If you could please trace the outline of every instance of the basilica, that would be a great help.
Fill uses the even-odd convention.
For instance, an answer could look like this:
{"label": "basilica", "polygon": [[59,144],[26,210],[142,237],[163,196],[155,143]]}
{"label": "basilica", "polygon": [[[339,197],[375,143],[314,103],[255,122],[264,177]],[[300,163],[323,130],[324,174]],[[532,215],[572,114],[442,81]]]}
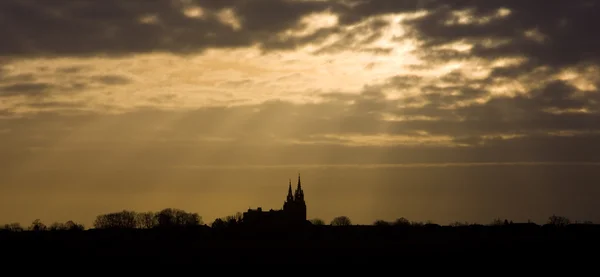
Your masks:
{"label": "basilica", "polygon": [[243,213],[243,222],[247,224],[256,225],[276,225],[299,224],[307,223],[307,209],[304,197],[304,193],[301,184],[300,174],[298,176],[297,186],[293,194],[291,180],[289,182],[288,193],[282,209],[276,210],[263,211],[261,207],[254,209],[248,209],[248,211]]}

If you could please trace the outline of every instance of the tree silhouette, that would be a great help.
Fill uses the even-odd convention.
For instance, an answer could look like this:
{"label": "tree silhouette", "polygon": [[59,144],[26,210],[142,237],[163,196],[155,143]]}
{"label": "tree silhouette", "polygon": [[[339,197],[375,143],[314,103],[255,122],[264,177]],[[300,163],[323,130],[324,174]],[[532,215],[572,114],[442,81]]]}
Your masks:
{"label": "tree silhouette", "polygon": [[151,212],[139,213],[125,210],[120,212],[111,213],[97,216],[96,220],[94,222],[94,227],[98,229],[109,229],[107,228],[128,229],[138,228],[149,229],[159,227],[163,228],[168,227],[184,227],[197,226],[203,224],[201,216],[196,213],[189,213],[180,209],[167,208],[155,213]]}
{"label": "tree silhouette", "polygon": [[352,225],[350,218],[346,216],[338,216],[331,221],[330,225],[335,226],[348,226]]}
{"label": "tree silhouette", "polygon": [[137,214],[136,218],[138,227],[144,229],[150,229],[156,227],[158,224],[157,218],[155,213],[150,211],[151,212],[145,212]]}
{"label": "tree silhouette", "polygon": [[417,227],[421,227],[425,226],[425,223],[418,221],[414,221],[409,224],[412,226]]}
{"label": "tree silhouette", "polygon": [[498,217],[496,218],[488,225],[493,226],[499,226],[504,225],[504,221],[500,218]]}
{"label": "tree silhouette", "polygon": [[548,218],[548,224],[560,227],[563,227],[570,224],[571,223],[570,219],[569,219],[566,217],[554,215],[553,215]]}
{"label": "tree silhouette", "polygon": [[377,220],[372,224],[375,226],[390,226],[392,225],[388,222],[384,220]]}
{"label": "tree silhouette", "polygon": [[394,225],[397,226],[409,226],[411,225],[409,220],[403,217],[401,217],[399,218],[394,221]]}
{"label": "tree silhouette", "polygon": [[48,229],[48,230],[53,231],[81,231],[85,229],[85,227],[81,224],[76,223],[70,220],[65,223],[58,222],[52,223]]}
{"label": "tree silhouette", "polygon": [[243,222],[243,214],[240,212],[236,213],[236,214],[228,216],[225,219],[226,224],[227,222],[227,226],[233,226],[239,224]]}
{"label": "tree silhouette", "polygon": [[456,221],[451,223],[450,222],[450,226],[455,227],[460,227],[467,226],[470,224],[467,222]]}
{"label": "tree silhouette", "polygon": [[148,223],[149,219],[148,216],[144,216],[144,222],[146,226],[154,224],[158,227],[164,228],[165,227],[188,227],[201,225],[203,223],[200,216],[196,213],[189,213],[183,210],[179,209],[166,208],[155,214],[154,219]]}
{"label": "tree silhouette", "polygon": [[231,227],[241,224],[243,221],[243,214],[238,212],[238,213],[224,217],[225,218],[218,218],[214,220],[211,224],[211,228],[220,229]]}
{"label": "tree silhouette", "polygon": [[8,231],[15,232],[19,232],[24,231],[24,229],[21,225],[20,223],[16,222],[15,223],[5,224],[3,229],[4,229]]}
{"label": "tree silhouette", "polygon": [[65,225],[66,230],[73,231],[81,231],[85,229],[84,225],[82,224],[76,223],[73,221],[70,220],[66,222]]}
{"label": "tree silhouette", "polygon": [[34,231],[45,231],[47,230],[47,226],[43,223],[42,223],[40,219],[37,219],[33,221],[29,228],[29,230]]}
{"label": "tree silhouette", "polygon": [[55,222],[51,224],[49,228],[50,231],[57,231],[66,230],[66,228],[65,224],[59,222]]}
{"label": "tree silhouette", "polygon": [[211,225],[211,228],[220,229],[225,228],[227,225],[226,221],[220,218],[216,218]]}
{"label": "tree silhouette", "polygon": [[97,217],[93,224],[95,228],[100,229],[132,229],[137,227],[136,217],[136,213],[134,211],[122,210],[124,211],[106,214],[97,216]]}
{"label": "tree silhouette", "polygon": [[314,218],[316,219],[311,219],[310,222],[314,225],[325,225],[325,223],[322,219],[318,218]]}

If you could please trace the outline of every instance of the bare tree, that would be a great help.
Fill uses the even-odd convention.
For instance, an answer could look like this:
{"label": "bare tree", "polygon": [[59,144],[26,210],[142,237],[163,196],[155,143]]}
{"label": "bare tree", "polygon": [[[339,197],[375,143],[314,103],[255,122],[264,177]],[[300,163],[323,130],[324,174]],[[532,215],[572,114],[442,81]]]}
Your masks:
{"label": "bare tree", "polygon": [[416,227],[421,227],[425,226],[425,223],[420,221],[412,221],[410,224],[411,226]]}
{"label": "bare tree", "polygon": [[111,228],[124,229],[132,229],[137,227],[136,215],[137,215],[135,211],[122,210],[124,211],[106,214],[97,216],[96,220],[94,222],[94,227],[98,229],[107,229]]}
{"label": "bare tree", "polygon": [[4,225],[4,229],[11,232],[19,232],[24,231],[24,229],[21,225],[20,223],[16,222],[14,223],[6,224]]}
{"label": "bare tree", "polygon": [[85,226],[82,224],[77,223],[71,220],[68,220],[64,225],[66,230],[73,231],[81,231],[85,230]]}
{"label": "bare tree", "polygon": [[59,231],[66,230],[66,227],[64,223],[56,222],[55,222],[50,225],[49,230],[54,231]]}
{"label": "bare tree", "polygon": [[314,225],[323,225],[325,224],[323,220],[319,218],[313,218],[315,219],[311,219],[310,222]]}
{"label": "bare tree", "polygon": [[563,227],[572,223],[571,222],[567,217],[561,216],[553,215],[548,218],[548,224],[560,227]]}
{"label": "bare tree", "polygon": [[499,226],[504,225],[504,221],[501,218],[497,217],[499,218],[495,218],[490,224],[490,226]]}
{"label": "bare tree", "polygon": [[391,226],[391,223],[384,220],[377,220],[372,224],[375,226]]}
{"label": "bare tree", "polygon": [[211,227],[216,229],[221,228],[225,228],[227,226],[226,222],[222,219],[220,218],[216,218],[211,225]]}
{"label": "bare tree", "polygon": [[338,216],[331,221],[330,225],[335,226],[348,226],[352,225],[350,218],[346,216]]}
{"label": "bare tree", "polygon": [[159,227],[182,227],[197,226],[203,224],[202,219],[197,213],[189,213],[183,210],[177,209],[168,208],[162,210],[154,216]]}
{"label": "bare tree", "polygon": [[45,231],[47,230],[47,226],[43,223],[42,223],[40,219],[37,219],[33,221],[29,228],[29,230],[34,231]]}
{"label": "bare tree", "polygon": [[236,214],[228,216],[225,218],[225,222],[226,222],[228,226],[232,226],[243,222],[243,215],[241,212],[237,212]]}
{"label": "bare tree", "polygon": [[50,225],[49,230],[54,231],[68,231],[66,230],[73,231],[83,230],[86,228],[81,224],[75,223],[74,221],[70,220],[65,223],[57,222],[56,222]]}
{"label": "bare tree", "polygon": [[450,222],[449,226],[454,227],[459,227],[468,226],[469,224],[468,222],[464,222],[456,221],[451,223]]}
{"label": "bare tree", "polygon": [[203,224],[202,218],[201,218],[199,214],[196,213],[186,212],[182,210],[176,209],[174,211],[175,221],[178,226],[197,226]]}
{"label": "bare tree", "polygon": [[150,229],[156,227],[158,224],[157,219],[155,213],[150,211],[151,212],[148,212],[138,213],[136,218],[137,224],[138,227],[144,229]]}
{"label": "bare tree", "polygon": [[397,226],[410,226],[410,221],[407,219],[403,217],[401,217],[399,218],[394,221],[394,225]]}

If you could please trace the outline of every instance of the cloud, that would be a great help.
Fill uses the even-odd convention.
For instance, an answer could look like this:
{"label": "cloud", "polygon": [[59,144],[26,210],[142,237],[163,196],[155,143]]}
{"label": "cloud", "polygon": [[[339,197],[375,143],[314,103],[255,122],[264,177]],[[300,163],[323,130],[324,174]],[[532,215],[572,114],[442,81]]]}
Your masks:
{"label": "cloud", "polygon": [[116,75],[105,75],[103,76],[94,76],[93,79],[98,81],[103,84],[108,85],[122,85],[130,83],[129,79],[125,77]]}
{"label": "cloud", "polygon": [[87,66],[75,65],[71,66],[68,66],[64,67],[56,68],[56,73],[63,74],[73,74],[80,73],[88,68]]}
{"label": "cloud", "polygon": [[[402,98],[390,98],[382,91],[386,86],[365,88],[361,94],[330,93],[323,96],[322,101],[311,103],[296,103],[285,101],[274,101],[225,107],[209,107],[190,110],[167,110],[145,109],[112,115],[92,113],[75,117],[62,115],[52,111],[20,119],[4,120],[0,129],[11,129],[11,134],[4,134],[5,150],[32,147],[73,151],[133,151],[138,148],[146,149],[149,156],[185,160],[192,163],[195,158],[185,156],[202,153],[201,163],[255,162],[260,164],[284,162],[284,156],[293,156],[295,161],[336,163],[459,162],[596,162],[600,149],[595,143],[600,137],[600,123],[597,94],[586,95],[576,88],[561,81],[554,81],[525,95],[494,97],[484,102],[446,107],[451,101],[434,93],[417,96],[429,103],[425,106],[411,108],[412,102]],[[31,135],[35,133],[44,134],[42,139]],[[462,79],[451,73],[448,79]],[[396,77],[390,84],[401,85]],[[412,83],[412,77],[403,78]]]}
{"label": "cloud", "polygon": [[[430,49],[447,44],[460,42],[472,45],[467,54],[486,59],[494,59],[498,57],[525,57],[528,62],[516,68],[526,68],[544,66],[557,68],[585,63],[598,64],[600,56],[597,50],[600,45],[600,40],[589,27],[600,23],[597,15],[600,5],[592,1],[554,1],[542,4],[513,0],[507,1],[437,1],[436,9],[430,9],[427,15],[407,21],[416,37],[422,42],[422,46]],[[540,13],[541,8],[544,12]]]}
{"label": "cloud", "polygon": [[[337,155],[351,159],[341,149],[353,151],[377,159],[363,149],[390,148],[406,156],[423,154],[428,159],[460,159],[457,153],[476,159],[489,154],[500,159],[504,155],[519,160],[523,149],[531,149],[535,157],[585,159],[580,149],[595,149],[591,142],[598,134],[600,69],[598,57],[598,38],[586,27],[600,19],[595,15],[600,5],[589,1],[551,2],[542,5],[515,1],[287,1],[279,0],[243,1],[156,1],[144,4],[112,0],[67,2],[50,5],[44,1],[9,1],[0,4],[3,23],[16,27],[0,31],[7,43],[0,45],[0,54],[13,58],[0,70],[3,117],[34,117],[42,123],[52,119],[62,123],[67,112],[78,112],[82,123],[91,117],[119,126],[104,132],[124,134],[122,139],[143,140],[150,144],[193,145],[200,148],[217,145],[235,145],[239,148],[258,146],[289,147],[294,154],[301,149],[328,149]],[[159,131],[144,128],[151,120],[165,121],[159,141],[149,139]],[[114,138],[92,129],[82,139]],[[563,144],[571,153],[543,154]],[[137,133],[116,123],[141,124]],[[23,95],[44,95],[43,99],[31,99]]]}
{"label": "cloud", "polygon": [[210,1],[199,0],[181,1],[157,1],[149,2],[140,0],[123,2],[118,0],[65,2],[50,4],[42,0],[21,1],[17,0],[7,0],[0,4],[0,16],[3,25],[13,27],[1,29],[0,34],[4,42],[0,48],[0,54],[10,56],[62,56],[107,54],[120,56],[135,53],[161,52],[188,53],[200,52],[207,48],[218,47],[247,47],[255,44],[264,45],[274,38],[275,33],[294,27],[304,15],[325,10],[331,4],[323,2],[264,0]]}
{"label": "cloud", "polygon": [[115,74],[101,74],[93,71],[93,67],[88,67],[80,65],[61,66],[59,61],[56,66],[49,66],[43,62],[26,62],[22,64],[18,63],[3,67],[2,75],[0,75],[0,107],[3,111],[2,117],[17,117],[28,114],[51,112],[61,112],[65,114],[76,114],[90,109],[99,103],[89,102],[92,92],[105,90],[109,87],[123,86],[132,82],[127,76]]}
{"label": "cloud", "polygon": [[[159,112],[159,106],[185,96],[181,94],[164,94],[148,100],[155,105],[141,106],[123,110],[126,122],[131,115],[152,111],[149,115],[177,115],[178,119],[168,127],[187,130],[192,124],[212,137],[216,137],[242,144],[266,142],[304,144],[374,145],[427,146],[419,142],[434,142],[443,146],[475,146],[496,141],[516,141],[525,137],[563,136],[570,133],[572,137],[594,134],[600,128],[598,115],[600,99],[598,92],[581,89],[571,80],[561,80],[546,76],[530,86],[525,86],[522,93],[494,95],[490,90],[504,82],[494,83],[494,77],[472,79],[460,72],[452,71],[437,78],[407,74],[391,77],[381,84],[364,87],[361,93],[326,93],[313,95],[314,101],[270,100],[232,105],[232,99],[210,107],[198,107],[186,109],[169,109]],[[42,113],[61,107],[60,111],[88,111],[101,117],[104,112],[90,108],[101,103],[87,102],[72,95],[62,98],[58,94],[53,98],[16,104],[13,108],[28,107]],[[418,90],[417,94],[405,93],[397,97],[390,97],[389,90]],[[179,131],[180,139],[199,136],[198,133]],[[39,87],[23,85],[11,88],[22,93],[27,93],[27,89]],[[104,75],[109,80],[130,80],[119,75]],[[251,85],[249,79],[233,85]],[[92,77],[89,82],[82,81],[88,86],[97,80]],[[223,128],[219,122],[226,122],[230,128]]]}
{"label": "cloud", "polygon": [[[500,57],[526,57],[528,66],[547,66],[557,67],[577,64],[581,62],[598,64],[600,40],[588,26],[599,25],[597,14],[600,5],[586,0],[538,4],[515,0],[505,1],[397,1],[393,0],[341,1],[243,0],[215,1],[194,0],[184,1],[124,1],[115,0],[66,2],[49,4],[41,0],[20,1],[8,0],[1,3],[2,24],[13,28],[4,28],[0,34],[5,42],[0,47],[0,54],[7,56],[95,55],[99,54],[120,55],[156,52],[189,53],[201,52],[210,48],[221,48],[258,46],[263,49],[279,50],[292,49],[337,35],[343,36],[335,43],[318,51],[336,51],[352,48],[380,37],[388,25],[375,17],[384,15],[420,13],[403,21],[407,28],[406,32],[419,41],[420,47],[419,54],[432,60],[473,56],[489,59]],[[296,32],[308,28],[308,22],[319,22],[318,14],[329,14],[332,19],[309,32],[300,36],[281,35],[287,32]],[[455,43],[469,46],[467,51],[435,48]],[[351,33],[345,28],[358,25],[366,30],[355,29]],[[367,37],[356,37],[366,31]],[[541,7],[546,12],[539,14]]]}
{"label": "cloud", "polygon": [[52,86],[47,83],[25,82],[21,82],[23,83],[18,83],[9,85],[1,86],[0,89],[0,96],[4,97],[17,96],[37,96],[42,95]]}

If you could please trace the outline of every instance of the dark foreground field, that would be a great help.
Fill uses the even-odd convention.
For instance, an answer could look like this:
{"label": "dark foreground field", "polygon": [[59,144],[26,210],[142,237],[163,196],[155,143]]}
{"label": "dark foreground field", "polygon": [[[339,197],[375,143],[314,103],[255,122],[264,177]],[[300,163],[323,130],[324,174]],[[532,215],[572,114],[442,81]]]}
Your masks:
{"label": "dark foreground field", "polygon": [[600,225],[571,225],[563,227],[514,224],[516,225],[491,227],[485,226],[451,227],[432,226],[418,227],[390,227],[356,226],[344,227],[314,226],[299,230],[246,230],[242,228],[226,230],[220,230],[203,227],[175,230],[108,230],[21,232],[0,232],[0,245],[4,261],[28,261],[69,264],[98,264],[123,265],[131,265],[132,261],[140,260],[153,265],[168,264],[282,264],[361,264],[393,264],[436,259],[445,261],[458,259],[474,261],[504,263],[509,261],[527,263],[543,261],[547,262],[576,259],[580,262],[596,260],[600,244]]}

